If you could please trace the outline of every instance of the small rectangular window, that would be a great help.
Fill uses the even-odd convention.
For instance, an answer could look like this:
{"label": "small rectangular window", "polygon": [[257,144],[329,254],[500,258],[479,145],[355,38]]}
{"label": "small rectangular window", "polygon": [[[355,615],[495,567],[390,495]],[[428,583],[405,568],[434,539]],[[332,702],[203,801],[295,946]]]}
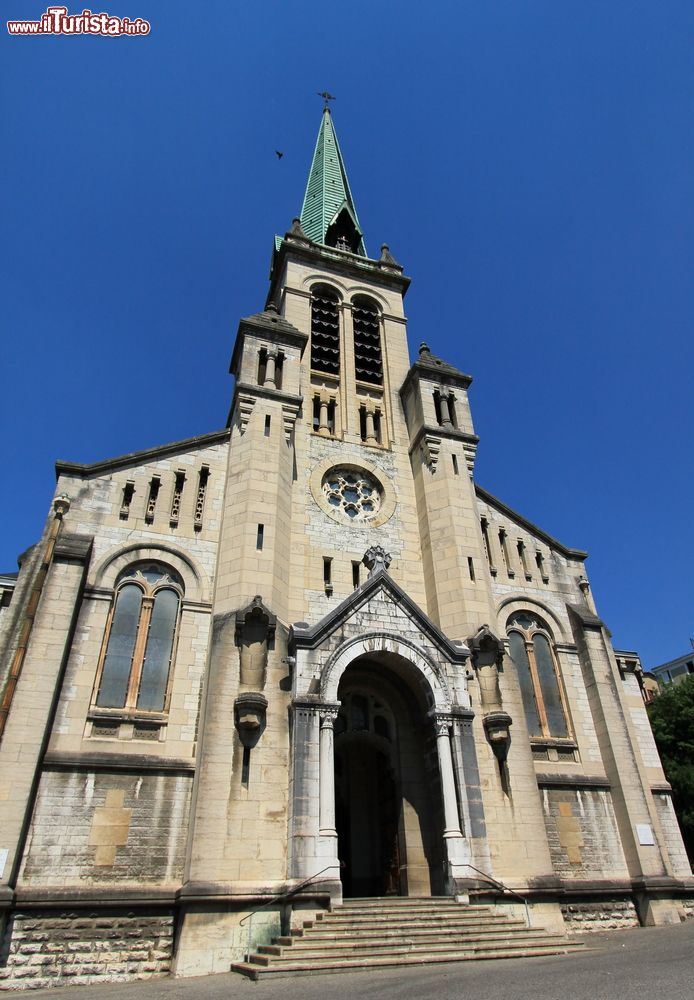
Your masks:
{"label": "small rectangular window", "polygon": [[381,411],[377,409],[374,413],[374,428],[376,440],[380,445],[382,442],[382,418]]}
{"label": "small rectangular window", "polygon": [[176,526],[179,522],[182,494],[185,482],[185,472],[179,469],[176,473],[170,513],[170,523],[172,527]]}
{"label": "small rectangular window", "polygon": [[195,530],[201,530],[203,525],[203,517],[207,488],[210,472],[208,465],[202,465],[198,479],[198,490],[196,498],[194,521],[194,526]]}
{"label": "small rectangular window", "polygon": [[146,511],[145,516],[145,521],[148,523],[152,523],[154,519],[156,504],[160,488],[161,481],[159,476],[153,476],[150,482],[150,486]]}
{"label": "small rectangular window", "polygon": [[452,462],[454,474],[457,475],[459,474],[458,460],[456,455],[454,453],[452,456]]}
{"label": "small rectangular window", "polygon": [[257,524],[256,550],[259,551],[263,549],[264,537],[264,524]]}
{"label": "small rectangular window", "polygon": [[267,348],[261,348],[258,353],[258,366],[257,379],[260,386],[264,385],[266,379],[267,363]]}
{"label": "small rectangular window", "polygon": [[128,518],[135,489],[135,485],[134,481],[127,481],[123,489],[122,502],[120,512],[120,517],[125,520]]}
{"label": "small rectangular window", "polygon": [[440,392],[436,391],[433,394],[434,403],[436,420],[439,425],[443,425],[441,397]]}
{"label": "small rectangular window", "polygon": [[515,572],[511,564],[507,543],[507,535],[505,529],[499,529],[499,541],[503,559],[508,577],[512,579],[515,575]]}
{"label": "small rectangular window", "polygon": [[485,551],[486,556],[489,566],[491,575],[496,577],[497,571],[494,562],[489,535],[489,525],[486,517],[482,517],[480,523]]}
{"label": "small rectangular window", "polygon": [[474,563],[472,557],[468,557],[468,567],[470,579],[473,582],[475,582],[475,576]]}
{"label": "small rectangular window", "polygon": [[446,400],[448,411],[450,424],[457,429],[458,424],[457,424],[456,401],[453,394],[449,393]]}
{"label": "small rectangular window", "polygon": [[517,544],[517,548],[520,561],[526,581],[532,581],[532,576],[528,563],[527,564],[525,545],[522,539],[518,539]]}
{"label": "small rectangular window", "polygon": [[264,436],[269,437],[270,433],[271,422],[271,418],[270,414],[265,416],[264,431]]}
{"label": "small rectangular window", "polygon": [[536,553],[536,564],[540,573],[542,581],[545,583],[549,583],[549,577],[546,569],[544,565],[544,561],[542,553],[538,550]]}
{"label": "small rectangular window", "polygon": [[331,596],[333,592],[332,575],[332,557],[323,557],[323,575],[324,587],[326,595]]}
{"label": "small rectangular window", "polygon": [[352,561],[352,581],[354,589],[357,589],[360,585],[360,565],[361,565],[359,561]]}

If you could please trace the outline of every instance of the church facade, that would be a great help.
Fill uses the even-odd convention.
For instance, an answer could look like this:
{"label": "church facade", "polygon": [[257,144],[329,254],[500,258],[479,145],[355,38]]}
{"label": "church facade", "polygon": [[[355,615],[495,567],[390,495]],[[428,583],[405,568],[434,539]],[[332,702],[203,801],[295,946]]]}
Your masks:
{"label": "church facade", "polygon": [[[22,556],[10,603],[0,614],[0,930],[0,988],[108,978],[227,971],[251,943],[347,897],[454,896],[514,908],[505,884],[529,900],[536,923],[553,929],[677,922],[694,909],[694,883],[645,711],[636,659],[615,651],[594,603],[581,551],[566,547],[491,495],[473,479],[477,444],[467,394],[472,380],[422,345],[413,364],[408,355],[403,299],[410,281],[385,245],[377,259],[368,257],[329,109],[324,110],[301,215],[275,244],[267,306],[241,321],[230,365],[235,381],[228,427],[215,433],[89,465],[59,462],[56,498],[40,541]],[[293,888],[291,916],[284,902],[258,908]]]}

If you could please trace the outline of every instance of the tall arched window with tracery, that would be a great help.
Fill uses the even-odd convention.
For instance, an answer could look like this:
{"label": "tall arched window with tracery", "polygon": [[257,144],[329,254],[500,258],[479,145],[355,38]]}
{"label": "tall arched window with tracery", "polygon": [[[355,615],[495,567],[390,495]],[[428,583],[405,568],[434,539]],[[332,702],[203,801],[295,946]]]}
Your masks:
{"label": "tall arched window with tracery", "polygon": [[141,563],[126,568],[118,577],[106,632],[96,690],[95,705],[99,708],[161,713],[166,710],[170,673],[175,651],[180,608],[183,595],[183,582],[178,574],[169,567],[158,563]]}
{"label": "tall arched window with tracery", "polygon": [[312,288],[311,295],[311,366],[313,370],[339,376],[340,370],[339,302],[337,293],[327,285],[317,285]]}
{"label": "tall arched window with tracery", "polygon": [[530,738],[564,740],[572,738],[568,722],[568,715],[551,634],[545,622],[538,616],[525,612],[518,612],[509,619],[507,626],[510,654],[516,666]]}

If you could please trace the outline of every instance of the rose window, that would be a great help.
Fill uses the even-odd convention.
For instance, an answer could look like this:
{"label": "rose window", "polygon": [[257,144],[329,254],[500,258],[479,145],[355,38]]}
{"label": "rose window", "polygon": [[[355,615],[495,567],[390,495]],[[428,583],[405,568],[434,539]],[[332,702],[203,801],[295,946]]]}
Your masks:
{"label": "rose window", "polygon": [[324,478],[323,493],[330,507],[352,520],[367,520],[377,513],[381,505],[381,491],[377,481],[361,470],[340,467],[330,470]]}

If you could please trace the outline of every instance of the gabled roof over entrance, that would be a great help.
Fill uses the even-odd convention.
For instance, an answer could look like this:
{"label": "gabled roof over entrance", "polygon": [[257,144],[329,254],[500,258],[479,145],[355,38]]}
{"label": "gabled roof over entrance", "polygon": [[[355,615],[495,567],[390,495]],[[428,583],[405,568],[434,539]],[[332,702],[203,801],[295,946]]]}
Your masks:
{"label": "gabled roof over entrance", "polygon": [[314,649],[320,646],[357,612],[366,606],[379,593],[386,593],[402,612],[409,618],[449,662],[462,663],[470,656],[468,647],[462,640],[450,640],[393,579],[385,569],[381,568],[372,573],[369,578],[336,608],[330,612],[313,627],[305,623],[295,623],[290,630],[289,642],[292,649]]}

